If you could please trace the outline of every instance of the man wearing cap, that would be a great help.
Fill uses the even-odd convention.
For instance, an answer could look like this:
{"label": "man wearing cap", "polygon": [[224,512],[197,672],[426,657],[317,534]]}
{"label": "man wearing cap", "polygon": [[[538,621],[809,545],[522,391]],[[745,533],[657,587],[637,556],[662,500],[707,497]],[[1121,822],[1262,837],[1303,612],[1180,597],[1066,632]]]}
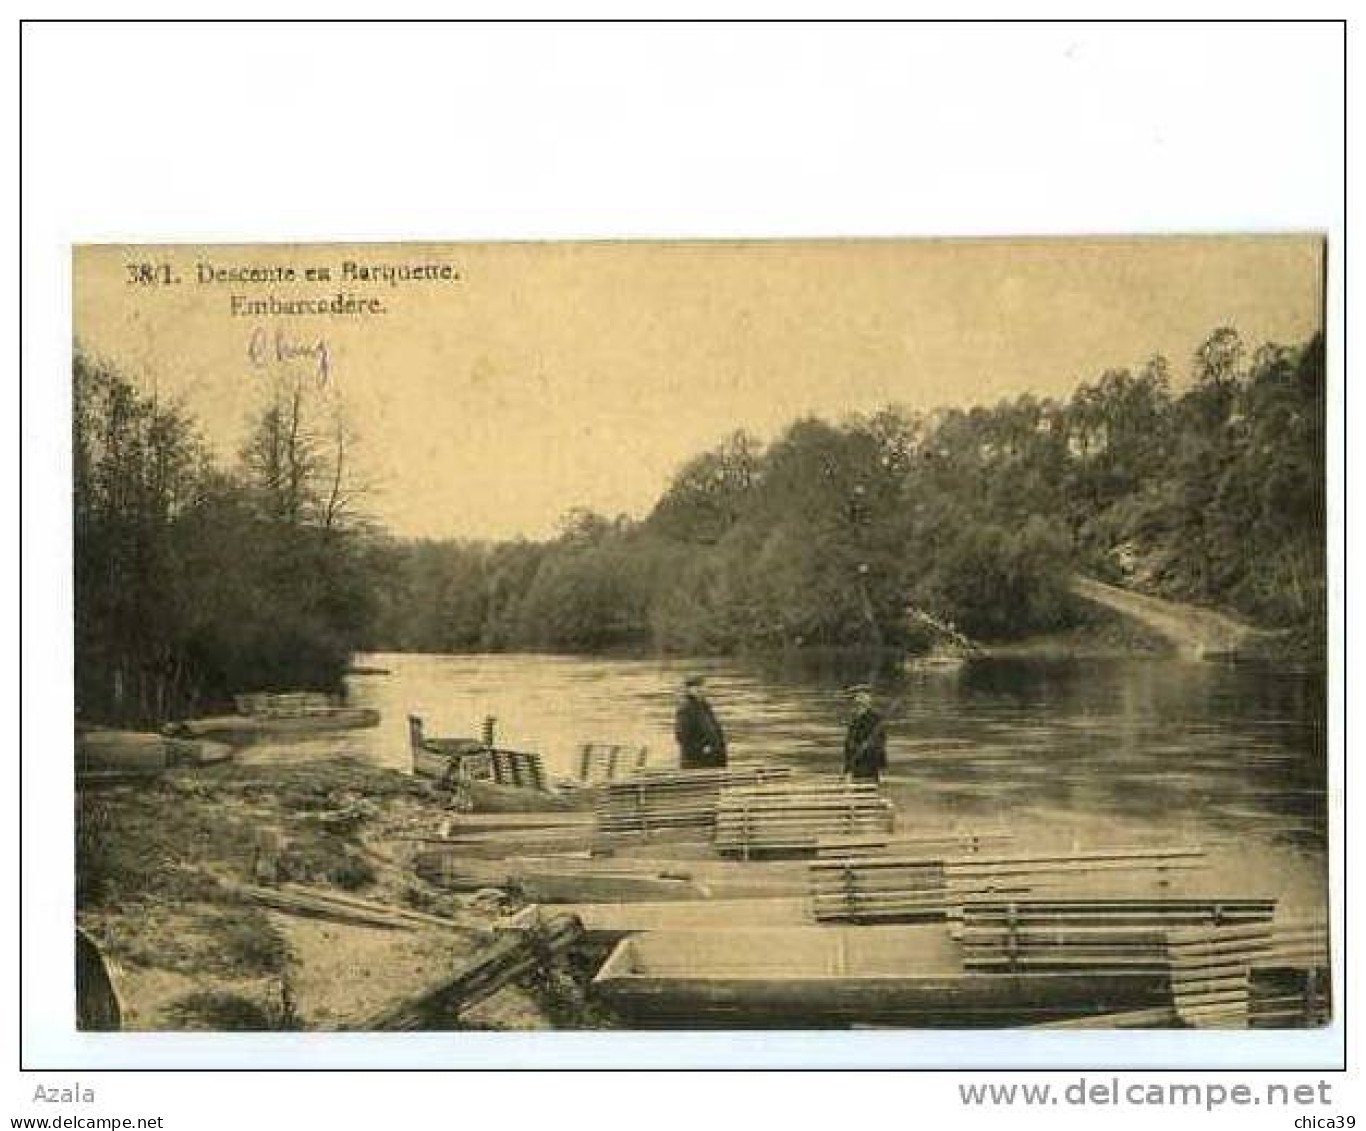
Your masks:
{"label": "man wearing cap", "polygon": [[850,780],[876,783],[887,764],[885,721],[879,712],[874,708],[871,690],[866,687],[853,688],[854,712],[849,722],[845,740],[843,772]]}
{"label": "man wearing cap", "polygon": [[702,676],[690,676],[685,680],[675,718],[675,733],[680,752],[680,766],[685,769],[715,767],[725,767],[727,760],[726,742],[723,730],[702,690],[704,682]]}

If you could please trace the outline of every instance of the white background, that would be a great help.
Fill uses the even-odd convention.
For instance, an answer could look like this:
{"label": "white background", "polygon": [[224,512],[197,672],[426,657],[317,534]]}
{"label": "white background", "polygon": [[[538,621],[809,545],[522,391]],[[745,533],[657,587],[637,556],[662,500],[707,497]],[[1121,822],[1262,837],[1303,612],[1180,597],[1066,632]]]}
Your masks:
{"label": "white background", "polygon": [[[967,25],[833,26],[30,26],[24,34],[23,413],[23,795],[7,794],[12,816],[25,812],[23,1061],[30,1067],[217,1065],[312,1067],[375,1065],[718,1065],[1287,1067],[1336,1063],[1340,1034],[916,1034],[495,1038],[76,1036],[70,1032],[71,845],[70,812],[69,246],[74,242],[590,237],[907,235],[1312,230],[1330,235],[1329,343],[1335,409],[1343,393],[1343,29],[1333,25]],[[297,1119],[338,1127],[439,1126],[490,1118],[573,1127],[736,1125],[743,1116],[811,1128],[855,1121],[1056,1124],[1060,1121],[1137,1126],[1200,1115],[1130,1108],[975,1111],[960,1107],[955,1075],[497,1076],[19,1074],[13,974],[6,974],[0,1119],[23,1114],[166,1115],[166,1127],[229,1127],[245,1117],[272,1128]],[[1331,1109],[1226,1108],[1210,1118],[1289,1128],[1296,1116],[1354,1113],[1348,1081],[1320,1072],[1344,1102]],[[1334,410],[1330,443],[1332,573],[1342,598],[1342,413]],[[1341,857],[1342,624],[1333,636],[1334,859]],[[34,1086],[79,1080],[99,1093],[94,1107],[29,1109]],[[4,931],[4,971],[16,971],[15,931]],[[18,907],[15,867],[5,868],[6,907]]]}

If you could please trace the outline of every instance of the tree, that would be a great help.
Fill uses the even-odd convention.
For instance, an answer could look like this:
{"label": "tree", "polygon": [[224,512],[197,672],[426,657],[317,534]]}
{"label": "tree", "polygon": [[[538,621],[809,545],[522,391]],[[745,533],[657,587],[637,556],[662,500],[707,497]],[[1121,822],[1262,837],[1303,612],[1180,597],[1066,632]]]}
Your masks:
{"label": "tree", "polygon": [[1323,352],[1321,338],[1302,347],[1246,350],[1236,332],[1226,327],[1211,334],[1193,356],[1189,385],[1176,395],[1167,362],[1157,355],[1136,369],[1108,368],[1064,400],[1022,395],[996,404],[912,414],[892,407],[837,422],[797,419],[766,447],[742,432],[685,463],[644,522],[571,510],[555,540],[490,546],[477,564],[456,548],[430,565],[445,585],[417,566],[407,590],[438,623],[465,625],[440,647],[470,638],[472,620],[483,617],[480,647],[597,648],[631,645],[685,652],[732,652],[798,646],[870,647],[910,642],[903,609],[908,598],[979,637],[1001,638],[1065,627],[1080,615],[1067,593],[1071,571],[1095,572],[1134,587],[1231,607],[1274,624],[1306,626],[1323,619]]}
{"label": "tree", "polygon": [[721,444],[689,461],[675,478],[656,505],[649,519],[650,526],[665,537],[703,545],[714,545],[744,516],[758,482],[762,457],[762,446],[749,434],[737,430]]}
{"label": "tree", "polygon": [[76,690],[78,715],[133,720],[157,718],[188,691],[188,677],[179,654],[177,611],[185,604],[173,529],[198,492],[207,457],[190,421],[177,406],[160,403],[155,395],[143,396],[111,366],[88,356],[77,346],[73,366],[73,471],[74,591],[76,610]]}
{"label": "tree", "polygon": [[346,522],[339,451],[329,455],[306,424],[302,394],[270,405],[256,421],[240,475],[217,467],[186,412],[140,391],[113,367],[93,359],[78,347],[73,362],[73,514],[75,538],[76,684],[78,716],[110,723],[155,724],[205,707],[220,706],[240,690],[337,686],[351,651],[367,633],[375,592],[367,573],[363,531]]}
{"label": "tree", "polygon": [[274,376],[268,403],[260,410],[240,455],[244,475],[257,493],[263,515],[291,526],[310,525],[333,530],[359,518],[354,509],[368,491],[356,474],[354,455],[356,436],[339,395],[307,374],[284,372]]}

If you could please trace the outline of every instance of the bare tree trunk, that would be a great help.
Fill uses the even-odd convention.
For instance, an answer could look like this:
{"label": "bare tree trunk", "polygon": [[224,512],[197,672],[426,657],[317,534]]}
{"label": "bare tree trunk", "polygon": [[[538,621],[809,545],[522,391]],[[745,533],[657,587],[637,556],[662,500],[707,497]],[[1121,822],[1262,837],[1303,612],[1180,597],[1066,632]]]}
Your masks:
{"label": "bare tree trunk", "polygon": [[345,455],[345,426],[339,414],[336,429],[336,454],[333,478],[325,513],[324,524],[326,529],[331,530],[340,504]]}
{"label": "bare tree trunk", "polygon": [[304,474],[299,449],[301,422],[302,383],[296,381],[292,395],[288,442],[286,449],[288,483],[287,506],[287,517],[291,524],[298,524],[301,507],[301,491]]}

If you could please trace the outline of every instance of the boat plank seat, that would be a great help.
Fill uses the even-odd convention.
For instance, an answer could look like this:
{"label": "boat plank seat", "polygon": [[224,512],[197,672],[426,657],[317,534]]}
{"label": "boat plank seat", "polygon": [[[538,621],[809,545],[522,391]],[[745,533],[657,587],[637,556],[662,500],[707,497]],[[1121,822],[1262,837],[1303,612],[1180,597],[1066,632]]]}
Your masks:
{"label": "boat plank seat", "polygon": [[991,855],[977,854],[931,858],[904,855],[874,856],[857,855],[840,859],[818,859],[809,865],[816,917],[821,921],[882,922],[948,917],[966,904],[1024,895],[1087,880],[1094,874],[1156,875],[1164,883],[1171,871],[1201,866],[1204,862],[1204,850],[1194,847],[1170,849],[1110,849],[1068,853]]}
{"label": "boat plank seat", "polygon": [[647,839],[662,833],[685,833],[710,838],[715,826],[718,800],[723,790],[729,787],[787,780],[793,776],[791,767],[759,763],[740,763],[724,768],[649,770],[602,784],[594,806],[597,838],[606,847],[614,841]]}
{"label": "boat plank seat", "polygon": [[480,782],[513,788],[546,792],[548,781],[541,755],[533,752],[504,749],[476,739],[427,737],[422,717],[408,715],[409,733],[414,772],[456,785],[462,782]]}
{"label": "boat plank seat", "polygon": [[718,853],[748,858],[754,855],[814,855],[822,841],[843,836],[890,835],[895,825],[895,809],[876,784],[853,783],[831,780],[798,780],[787,783],[729,787],[721,792],[716,809],[715,843]]}
{"label": "boat plank seat", "polygon": [[600,742],[591,742],[580,745],[576,766],[576,777],[581,784],[596,785],[633,776],[648,769],[649,749],[648,745],[630,745]]}
{"label": "boat plank seat", "polygon": [[[809,902],[803,896],[735,899],[697,899],[660,902],[572,903],[554,905],[554,911],[572,914],[582,923],[587,940],[615,942],[627,935],[648,931],[652,932],[709,929],[737,930],[760,927],[795,927],[812,925]],[[540,921],[544,911],[534,904],[494,924],[496,929],[524,929]]]}
{"label": "boat plank seat", "polygon": [[324,715],[340,706],[338,697],[324,692],[314,691],[294,692],[264,692],[239,694],[233,697],[236,710],[240,715],[270,718],[286,718]]}
{"label": "boat plank seat", "polygon": [[817,838],[815,857],[837,859],[841,863],[853,857],[881,858],[887,856],[909,857],[915,860],[937,859],[946,855],[964,855],[978,853],[1013,841],[1013,834],[1003,830],[951,830],[918,834],[890,833],[826,836]]}
{"label": "boat plank seat", "polygon": [[447,890],[472,891],[491,887],[509,890],[539,904],[608,904],[637,901],[656,903],[675,900],[704,900],[709,893],[703,885],[687,877],[629,871],[561,869],[553,865],[531,866],[508,860],[487,860],[442,850],[429,850],[417,853],[413,861],[414,872],[424,881]]}
{"label": "boat plank seat", "polygon": [[960,940],[967,969],[1001,976],[1020,973],[1109,975],[1120,971],[1167,976],[1175,1018],[1189,1027],[1246,1027],[1249,1023],[1251,973],[1255,960],[1272,949],[1275,901],[1263,899],[1197,900],[1104,900],[1068,901],[1025,900],[963,906]]}

